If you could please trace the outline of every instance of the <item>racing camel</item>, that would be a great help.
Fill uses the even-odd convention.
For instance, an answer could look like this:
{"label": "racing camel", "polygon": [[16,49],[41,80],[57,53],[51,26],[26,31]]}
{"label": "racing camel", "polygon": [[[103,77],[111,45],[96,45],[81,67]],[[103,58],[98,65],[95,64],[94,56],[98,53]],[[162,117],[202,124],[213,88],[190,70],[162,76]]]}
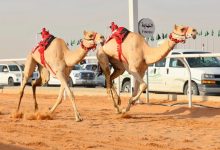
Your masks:
{"label": "racing camel", "polygon": [[[19,101],[17,109],[18,114],[22,98],[24,93],[24,89],[29,78],[32,74],[35,69],[35,66],[38,65],[40,75],[39,79],[32,82],[33,97],[35,105],[35,111],[39,108],[36,100],[36,86],[42,85],[48,82],[50,74],[51,72],[59,80],[61,84],[57,100],[49,112],[53,113],[62,100],[62,96],[65,89],[71,101],[74,110],[75,116],[76,121],[81,121],[82,119],[75,103],[75,99],[73,94],[68,85],[67,81],[69,77],[70,72],[73,66],[81,61],[87,54],[90,49],[96,48],[97,43],[104,42],[104,37],[98,33],[89,31],[84,31],[84,36],[81,42],[80,47],[72,51],[69,50],[64,40],[58,38],[52,37],[54,38],[50,44],[47,48],[43,50],[41,46],[36,47],[27,57],[26,64],[25,62],[24,77],[20,88],[19,95]],[[50,40],[50,36],[47,36],[47,32],[45,37],[42,36],[43,39],[39,44],[48,43],[49,41],[44,41],[49,39]],[[42,35],[43,29],[41,33]]]}
{"label": "racing camel", "polygon": [[[134,91],[132,96],[129,100],[128,104],[126,108],[121,111],[124,113],[129,111],[132,104],[139,99],[141,93],[147,89],[147,85],[143,79],[143,77],[149,65],[159,61],[166,57],[169,52],[174,48],[176,44],[180,43],[184,43],[186,39],[191,38],[196,39],[197,30],[191,27],[182,26],[178,25],[175,25],[173,30],[170,34],[168,39],[163,42],[159,47],[150,47],[146,42],[143,36],[140,35],[140,34],[128,31],[127,28],[119,27],[113,23],[110,27],[112,30],[112,34],[102,47],[98,49],[97,56],[100,65],[106,78],[107,93],[113,101],[114,106],[116,109],[117,113],[121,113],[119,106],[121,103],[120,97],[118,95],[113,85],[112,81],[120,75],[124,73],[125,70],[135,78]],[[114,70],[112,74],[110,73],[109,62],[113,66]]]}

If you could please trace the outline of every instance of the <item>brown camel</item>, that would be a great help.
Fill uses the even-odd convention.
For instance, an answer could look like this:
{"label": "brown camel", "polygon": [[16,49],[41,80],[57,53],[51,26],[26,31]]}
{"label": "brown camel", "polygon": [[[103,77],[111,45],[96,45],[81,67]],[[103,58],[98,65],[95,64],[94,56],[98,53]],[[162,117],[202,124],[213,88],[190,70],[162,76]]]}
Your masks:
{"label": "brown camel", "polygon": [[[117,113],[121,113],[119,106],[121,102],[120,98],[117,93],[112,83],[112,81],[120,75],[124,73],[125,70],[135,78],[134,91],[132,96],[129,101],[128,106],[122,110],[123,113],[129,111],[132,104],[137,100],[138,100],[142,92],[147,89],[147,85],[143,79],[144,74],[147,69],[149,64],[152,64],[159,61],[165,57],[166,57],[169,52],[174,48],[176,44],[180,42],[185,42],[186,38],[191,38],[196,39],[197,30],[190,27],[175,25],[172,33],[170,34],[169,39],[165,40],[165,42],[158,47],[150,47],[145,41],[144,37],[139,34],[132,32],[130,32],[124,40],[121,46],[122,48],[122,57],[120,62],[118,51],[118,46],[115,39],[110,40],[99,49],[98,48],[97,57],[101,67],[106,78],[107,92],[111,99],[113,100],[114,106],[116,109]],[[110,76],[109,62],[113,66],[114,71]]]}
{"label": "brown camel", "polygon": [[44,54],[45,60],[47,64],[46,69],[41,62],[40,55],[41,54],[37,51],[30,53],[27,57],[26,64],[25,62],[24,76],[22,84],[20,88],[19,95],[19,101],[17,109],[18,113],[19,109],[24,92],[24,89],[27,82],[29,78],[32,74],[37,64],[39,68],[40,78],[32,82],[33,97],[35,105],[35,112],[38,108],[38,105],[36,99],[36,86],[38,86],[47,83],[49,79],[50,72],[56,76],[56,78],[60,80],[61,84],[58,97],[56,102],[50,110],[50,113],[53,113],[62,100],[62,96],[65,89],[72,103],[75,115],[76,122],[77,121],[81,121],[82,119],[77,109],[74,96],[72,92],[68,86],[67,81],[69,79],[69,75],[71,70],[73,66],[81,61],[92,47],[96,46],[97,43],[101,43],[104,42],[104,37],[101,35],[95,32],[88,32],[84,31],[84,36],[81,42],[81,46],[73,51],[69,50],[66,44],[63,40],[59,38],[55,38],[50,45],[45,51]]}

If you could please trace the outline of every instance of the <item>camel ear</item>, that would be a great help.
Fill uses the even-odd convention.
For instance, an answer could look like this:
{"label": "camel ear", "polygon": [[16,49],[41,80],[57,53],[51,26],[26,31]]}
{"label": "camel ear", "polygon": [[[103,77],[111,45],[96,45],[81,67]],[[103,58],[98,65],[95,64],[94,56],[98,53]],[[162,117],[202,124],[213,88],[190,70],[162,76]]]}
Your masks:
{"label": "camel ear", "polygon": [[175,24],[174,27],[175,31],[176,30],[178,29],[178,25]]}
{"label": "camel ear", "polygon": [[86,35],[87,32],[84,30],[83,34]]}

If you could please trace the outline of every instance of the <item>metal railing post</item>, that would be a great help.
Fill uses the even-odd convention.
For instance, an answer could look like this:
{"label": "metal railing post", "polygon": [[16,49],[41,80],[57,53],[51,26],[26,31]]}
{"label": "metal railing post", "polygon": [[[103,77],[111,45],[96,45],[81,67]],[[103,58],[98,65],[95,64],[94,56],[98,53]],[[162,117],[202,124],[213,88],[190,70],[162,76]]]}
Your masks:
{"label": "metal railing post", "polygon": [[146,102],[149,103],[149,83],[148,70],[146,72],[146,79],[145,80],[147,84],[146,95],[145,93]]}
{"label": "metal railing post", "polygon": [[188,105],[190,109],[192,106],[192,94],[191,79],[191,74],[190,67],[184,58],[178,58],[184,65],[186,67],[188,74],[188,93],[187,91],[188,95]]}

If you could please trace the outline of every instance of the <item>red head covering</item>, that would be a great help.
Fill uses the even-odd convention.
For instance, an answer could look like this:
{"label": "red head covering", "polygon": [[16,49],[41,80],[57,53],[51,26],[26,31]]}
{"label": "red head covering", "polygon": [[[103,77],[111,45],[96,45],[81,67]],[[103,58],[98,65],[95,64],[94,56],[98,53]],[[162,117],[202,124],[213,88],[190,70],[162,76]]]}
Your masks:
{"label": "red head covering", "polygon": [[118,29],[118,26],[113,22],[112,22],[110,27],[112,31],[112,32],[117,29]]}
{"label": "red head covering", "polygon": [[42,30],[41,35],[43,39],[45,39],[50,35],[48,30],[47,32],[46,29],[47,28],[42,28]]}

